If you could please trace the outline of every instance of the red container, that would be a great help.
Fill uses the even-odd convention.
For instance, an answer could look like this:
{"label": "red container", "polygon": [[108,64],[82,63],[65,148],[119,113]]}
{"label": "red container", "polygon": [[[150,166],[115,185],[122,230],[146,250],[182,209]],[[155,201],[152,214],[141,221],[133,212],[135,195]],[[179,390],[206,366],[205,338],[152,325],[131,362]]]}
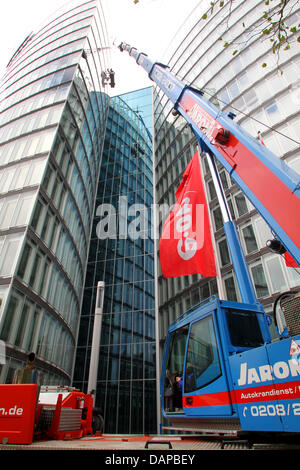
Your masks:
{"label": "red container", "polygon": [[0,443],[17,444],[31,444],[33,440],[33,436],[37,398],[37,384],[0,384]]}

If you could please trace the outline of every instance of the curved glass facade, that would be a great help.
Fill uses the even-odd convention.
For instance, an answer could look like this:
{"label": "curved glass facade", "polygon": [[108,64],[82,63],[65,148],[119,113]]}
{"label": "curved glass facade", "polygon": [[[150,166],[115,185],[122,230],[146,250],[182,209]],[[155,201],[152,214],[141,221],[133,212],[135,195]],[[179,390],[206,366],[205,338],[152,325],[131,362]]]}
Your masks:
{"label": "curved glass facade", "polygon": [[56,13],[42,29],[27,38],[12,58],[2,79],[0,127],[0,277],[1,310],[0,315],[0,338],[6,345],[7,360],[0,370],[0,382],[11,382],[15,369],[22,367],[30,350],[36,353],[36,363],[43,383],[67,384],[71,382],[91,229],[109,101],[101,82],[101,70],[107,69],[107,39],[104,19],[96,1],[76,1],[67,10]]}
{"label": "curved glass facade", "polygon": [[152,88],[146,88],[116,97],[111,99],[98,189],[85,288],[74,381],[74,385],[81,389],[87,389],[97,283],[103,280],[105,284],[96,401],[96,406],[100,408],[104,419],[105,433],[156,433],[156,359],[155,326],[154,249],[152,218],[153,190],[152,127]]}
{"label": "curved glass facade", "polygon": [[[265,145],[300,173],[299,132],[300,128],[299,85],[300,57],[297,43],[289,49],[281,52],[279,59],[272,51],[272,45],[267,38],[264,42],[252,30],[258,24],[266,8],[265,1],[252,0],[245,2],[225,2],[224,7],[215,7],[213,14],[208,14],[206,20],[201,19],[206,12],[201,1],[176,36],[176,43],[168,53],[168,64],[173,72],[185,82],[198,89],[203,90],[207,98],[217,103],[222,110],[231,111],[236,115],[235,120],[256,138],[259,130]],[[283,259],[266,248],[266,241],[274,237],[263,220],[227,174],[219,165],[219,170],[231,212],[237,224],[241,240],[258,297],[267,311],[271,312],[274,299],[280,292],[288,290],[300,284],[300,273],[296,269],[287,268]],[[183,119],[171,115],[172,105],[159,89],[155,89],[155,127],[156,149],[155,171],[157,203],[172,205],[175,201],[175,192],[179,185],[182,173],[196,150],[196,140]],[[178,315],[201,300],[218,292],[216,279],[204,279],[200,275],[166,279],[159,274],[160,338],[164,338],[168,326]],[[221,270],[223,295],[230,300],[239,300],[239,294],[223,229],[223,222],[208,167],[203,157],[203,170],[216,245],[216,258]],[[287,26],[299,25],[300,15],[299,5],[295,5],[286,19]],[[227,47],[223,47],[226,40],[231,44]],[[279,2],[272,2],[273,9]]]}

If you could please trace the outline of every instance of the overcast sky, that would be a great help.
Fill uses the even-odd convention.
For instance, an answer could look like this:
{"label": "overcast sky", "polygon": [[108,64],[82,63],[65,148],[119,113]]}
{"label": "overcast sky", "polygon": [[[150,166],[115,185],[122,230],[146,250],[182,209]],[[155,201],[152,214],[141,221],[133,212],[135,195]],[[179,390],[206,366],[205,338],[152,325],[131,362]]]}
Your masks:
{"label": "overcast sky", "polygon": [[[123,40],[136,47],[146,53],[155,61],[163,61],[163,54],[177,30],[188,15],[201,0],[141,0],[136,4],[131,0],[102,0],[106,13],[107,26],[111,34],[110,39],[117,44]],[[49,1],[37,0],[11,0],[1,2],[0,33],[0,76],[2,76],[6,66],[13,54],[24,40],[26,36],[44,24],[48,16],[64,5],[71,2],[64,0],[53,0]],[[115,49],[112,55],[112,65],[116,72],[116,88],[114,93],[122,93],[151,84],[142,68],[137,66],[132,58],[129,58],[127,53],[122,53]]]}

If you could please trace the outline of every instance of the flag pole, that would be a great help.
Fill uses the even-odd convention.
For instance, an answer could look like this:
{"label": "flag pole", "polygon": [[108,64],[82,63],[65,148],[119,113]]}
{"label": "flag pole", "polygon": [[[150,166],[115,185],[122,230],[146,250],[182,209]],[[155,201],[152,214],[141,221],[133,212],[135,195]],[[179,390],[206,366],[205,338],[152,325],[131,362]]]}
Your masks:
{"label": "flag pole", "polygon": [[[255,289],[251,278],[246,260],[242,248],[234,221],[232,219],[219,175],[215,163],[213,155],[211,152],[206,152],[208,162],[212,178],[215,188],[224,223],[224,229],[232,261],[234,271],[236,275],[242,302],[252,304],[257,304],[258,302]],[[198,151],[199,159],[201,154]]]}
{"label": "flag pole", "polygon": [[[216,265],[216,279],[218,290],[218,295],[220,299],[221,300],[225,300],[226,296],[225,295],[224,285],[223,285],[220,267],[220,264],[217,260]],[[215,239],[214,234],[214,230],[212,222],[212,217],[210,211],[208,207],[208,212],[210,224],[210,227],[212,235],[212,239],[213,247],[215,255],[215,258],[217,258],[217,248]],[[203,185],[207,201],[209,200],[207,190],[204,179],[201,173],[201,177],[203,181]],[[197,146],[197,150],[199,162],[200,169],[202,168],[201,163],[201,155],[199,146]]]}

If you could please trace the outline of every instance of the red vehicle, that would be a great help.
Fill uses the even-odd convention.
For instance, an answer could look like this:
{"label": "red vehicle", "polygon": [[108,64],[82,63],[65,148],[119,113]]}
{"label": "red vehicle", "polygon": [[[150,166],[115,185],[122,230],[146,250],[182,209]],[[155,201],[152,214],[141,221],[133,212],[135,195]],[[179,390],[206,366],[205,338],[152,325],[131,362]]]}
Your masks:
{"label": "red vehicle", "polygon": [[91,395],[83,393],[71,387],[47,386],[40,387],[36,384],[0,384],[0,442],[10,444],[30,444],[35,440],[48,440],[53,439],[58,440],[80,438],[89,434],[93,434],[93,399]]}

